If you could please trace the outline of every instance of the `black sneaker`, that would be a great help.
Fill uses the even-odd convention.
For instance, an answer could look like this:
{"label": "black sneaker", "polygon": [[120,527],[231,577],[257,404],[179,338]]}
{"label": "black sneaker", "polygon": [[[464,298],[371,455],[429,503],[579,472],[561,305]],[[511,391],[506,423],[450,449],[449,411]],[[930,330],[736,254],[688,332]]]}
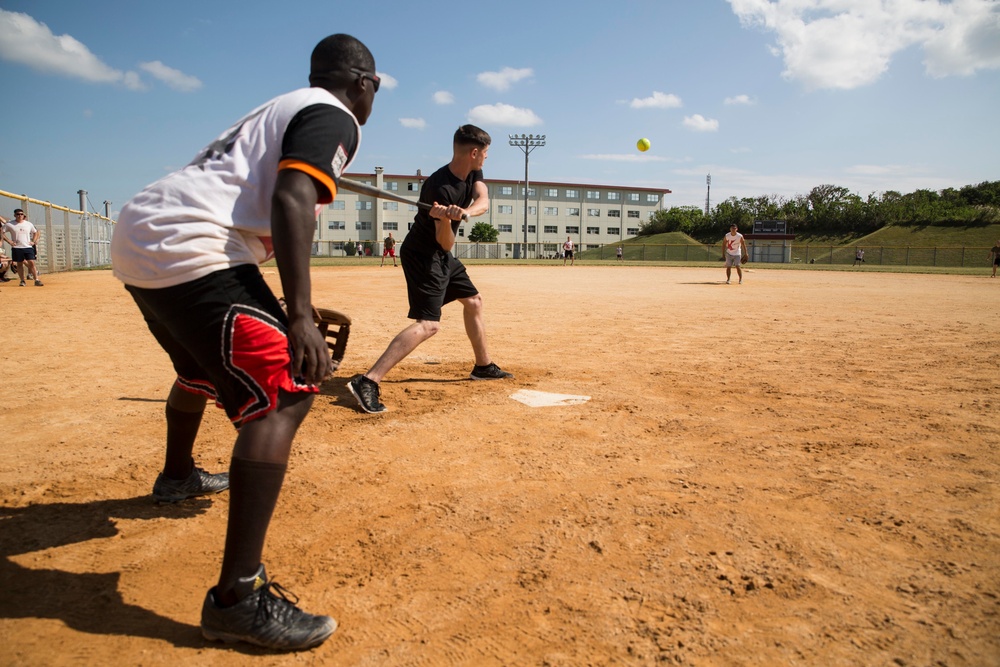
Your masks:
{"label": "black sneaker", "polygon": [[485,366],[475,365],[470,375],[470,379],[475,380],[489,380],[510,378],[514,377],[512,373],[506,372],[499,368],[496,364],[492,362]]}
{"label": "black sneaker", "polygon": [[265,569],[262,564],[254,575],[239,579],[234,591],[241,600],[231,607],[219,607],[216,602],[214,587],[209,590],[203,605],[201,621],[202,635],[208,640],[232,643],[240,641],[275,650],[301,650],[313,648],[327,639],[337,628],[337,622],[331,617],[306,613],[297,607],[298,597],[267,578]]}
{"label": "black sneaker", "polygon": [[347,386],[357,400],[359,405],[364,412],[371,413],[381,413],[388,409],[379,401],[380,393],[380,388],[378,383],[368,378],[361,374],[353,376]]}
{"label": "black sneaker", "polygon": [[175,480],[165,477],[161,471],[154,484],[152,495],[155,501],[161,503],[175,503],[193,497],[218,493],[229,488],[229,473],[210,474],[195,466],[190,475],[185,480]]}

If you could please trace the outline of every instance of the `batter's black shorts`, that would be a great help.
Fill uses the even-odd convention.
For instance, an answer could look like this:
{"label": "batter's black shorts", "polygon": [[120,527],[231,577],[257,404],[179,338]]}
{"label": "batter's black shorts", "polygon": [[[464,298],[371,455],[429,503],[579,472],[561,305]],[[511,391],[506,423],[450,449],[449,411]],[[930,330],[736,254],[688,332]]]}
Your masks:
{"label": "batter's black shorts", "polygon": [[476,296],[479,292],[468,276],[465,266],[451,254],[439,250],[432,254],[408,251],[404,242],[399,253],[406,282],[409,305],[408,319],[440,322],[442,306],[458,299]]}

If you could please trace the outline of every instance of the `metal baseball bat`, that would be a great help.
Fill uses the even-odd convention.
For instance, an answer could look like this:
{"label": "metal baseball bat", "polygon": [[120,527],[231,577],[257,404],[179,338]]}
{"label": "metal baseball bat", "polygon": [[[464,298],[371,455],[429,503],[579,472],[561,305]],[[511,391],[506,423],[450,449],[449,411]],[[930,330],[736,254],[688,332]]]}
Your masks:
{"label": "metal baseball bat", "polygon": [[[341,177],[339,180],[339,187],[357,193],[379,198],[417,206],[421,210],[427,211],[431,210],[432,206],[426,203],[412,200],[380,189],[376,187],[347,178]],[[467,221],[468,217],[463,214],[462,219]]]}

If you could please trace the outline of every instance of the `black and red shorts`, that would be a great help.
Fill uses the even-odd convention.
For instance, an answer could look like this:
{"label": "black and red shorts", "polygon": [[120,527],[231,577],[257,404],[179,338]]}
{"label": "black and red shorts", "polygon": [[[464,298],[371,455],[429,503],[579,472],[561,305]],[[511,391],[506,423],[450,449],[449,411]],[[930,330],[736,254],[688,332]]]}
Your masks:
{"label": "black and red shorts", "polygon": [[279,391],[318,393],[318,387],[293,376],[287,333],[288,319],[255,265],[244,265],[219,271],[189,282],[167,288],[147,289],[125,285],[141,311],[152,334],[169,356],[178,377],[175,383],[183,389],[209,397],[222,407],[237,428],[249,421],[263,416],[276,408]]}

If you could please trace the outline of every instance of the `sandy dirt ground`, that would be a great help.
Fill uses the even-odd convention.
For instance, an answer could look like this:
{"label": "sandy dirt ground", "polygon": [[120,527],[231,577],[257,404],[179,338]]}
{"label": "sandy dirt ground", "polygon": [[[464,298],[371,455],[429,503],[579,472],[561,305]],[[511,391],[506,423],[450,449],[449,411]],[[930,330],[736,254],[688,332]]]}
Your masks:
{"label": "sandy dirt ground", "polygon": [[[228,495],[158,507],[148,495],[162,461],[164,399],[173,374],[126,293],[107,271],[50,275],[44,288],[0,286],[0,309],[8,326],[0,358],[6,372],[0,414],[0,664],[7,665],[824,665],[998,665],[1000,659],[1000,281],[983,276],[939,276],[754,269],[742,285],[724,285],[722,269],[618,266],[469,267],[485,299],[493,358],[517,377],[511,382],[470,382],[471,354],[457,304],[446,308],[442,332],[389,374],[382,388],[388,414],[358,413],[343,380],[366,369],[407,321],[402,270],[369,264],[314,270],[315,304],[347,311],[355,321],[345,364],[319,397],[298,438],[264,555],[270,576],[300,596],[303,609],[335,616],[341,627],[314,651],[287,655],[207,643],[197,630],[202,599],[218,574]],[[214,471],[226,468],[234,433],[221,410],[208,411],[196,453],[199,464]],[[509,398],[517,389],[590,396],[584,404],[531,408]]]}

